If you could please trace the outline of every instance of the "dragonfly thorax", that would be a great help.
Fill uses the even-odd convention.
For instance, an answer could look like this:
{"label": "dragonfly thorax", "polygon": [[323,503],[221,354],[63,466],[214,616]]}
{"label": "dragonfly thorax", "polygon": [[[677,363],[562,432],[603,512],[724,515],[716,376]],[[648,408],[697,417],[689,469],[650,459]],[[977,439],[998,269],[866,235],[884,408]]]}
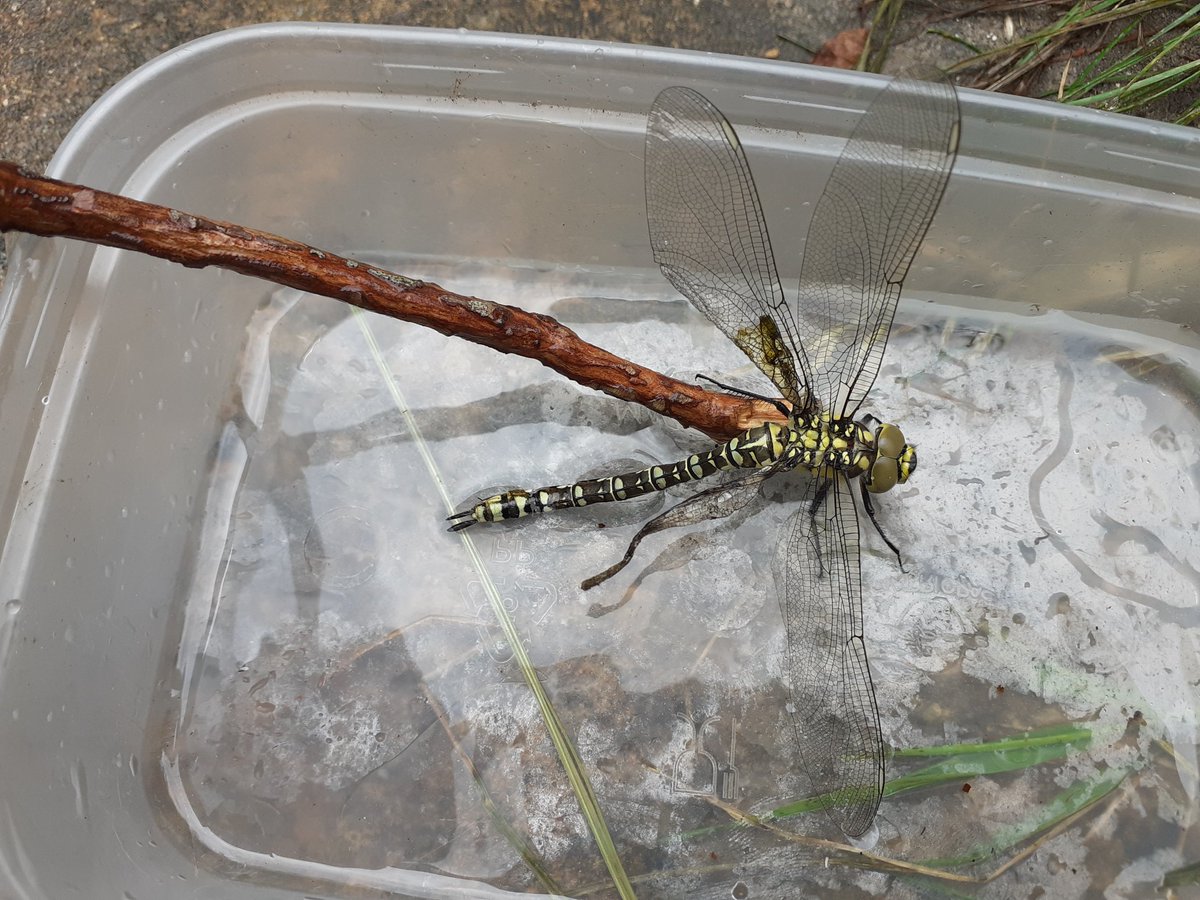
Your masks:
{"label": "dragonfly thorax", "polygon": [[795,463],[827,477],[837,470],[852,478],[861,477],[867,490],[874,493],[881,493],[907,481],[917,465],[916,449],[907,443],[899,427],[881,422],[873,416],[868,415],[857,421],[849,418],[832,419],[826,415],[801,414],[794,417],[785,439]]}

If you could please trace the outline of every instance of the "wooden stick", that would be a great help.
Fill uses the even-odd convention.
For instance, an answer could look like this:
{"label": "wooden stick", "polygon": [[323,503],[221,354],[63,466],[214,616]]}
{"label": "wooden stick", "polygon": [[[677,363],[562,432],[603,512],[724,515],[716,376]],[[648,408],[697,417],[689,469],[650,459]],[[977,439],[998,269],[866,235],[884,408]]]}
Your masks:
{"label": "wooden stick", "polygon": [[0,231],[16,230],[49,237],[64,237],[143,253],[194,268],[214,266],[327,297],[538,361],[579,384],[648,408],[717,439],[726,439],[763,420],[783,418],[770,404],[712,392],[640,366],[589,343],[551,317],[446,290],[440,286],[369,266],[286,238],[77,185],[41,177],[10,162],[0,160]]}

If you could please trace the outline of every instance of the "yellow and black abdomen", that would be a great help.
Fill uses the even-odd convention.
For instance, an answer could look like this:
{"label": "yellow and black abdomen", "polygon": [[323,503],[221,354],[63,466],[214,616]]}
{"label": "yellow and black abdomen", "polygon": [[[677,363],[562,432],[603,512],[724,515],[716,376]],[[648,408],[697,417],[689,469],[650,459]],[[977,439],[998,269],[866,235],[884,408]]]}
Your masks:
{"label": "yellow and black abdomen", "polygon": [[718,447],[665,466],[654,465],[641,470],[565,485],[544,487],[531,490],[513,490],[482,499],[471,508],[449,518],[451,530],[461,530],[477,523],[487,523],[520,518],[547,510],[569,508],[630,499],[687,482],[702,479],[719,471],[735,468],[758,468],[771,464],[793,446],[796,433],[786,425],[770,422],[750,429]]}

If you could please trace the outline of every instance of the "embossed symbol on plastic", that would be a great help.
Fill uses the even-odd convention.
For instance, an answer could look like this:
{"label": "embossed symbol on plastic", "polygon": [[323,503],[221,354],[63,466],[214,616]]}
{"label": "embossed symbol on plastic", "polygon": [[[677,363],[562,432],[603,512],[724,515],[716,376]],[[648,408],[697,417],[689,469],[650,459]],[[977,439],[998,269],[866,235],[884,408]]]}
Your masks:
{"label": "embossed symbol on plastic", "polygon": [[677,755],[672,766],[671,793],[716,796],[723,800],[731,801],[737,798],[739,773],[735,761],[737,719],[732,719],[728,758],[719,764],[715,758],[704,746],[704,732],[708,726],[720,721],[720,716],[712,716],[697,720],[678,713],[678,718],[692,727],[692,738],[689,747]]}

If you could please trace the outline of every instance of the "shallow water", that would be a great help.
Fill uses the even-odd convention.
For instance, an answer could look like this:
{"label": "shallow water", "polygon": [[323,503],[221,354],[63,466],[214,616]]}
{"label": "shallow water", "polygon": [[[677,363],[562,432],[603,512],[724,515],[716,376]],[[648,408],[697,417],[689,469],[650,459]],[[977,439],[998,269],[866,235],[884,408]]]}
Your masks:
{"label": "shallow water", "polygon": [[[651,413],[574,386],[538,364],[282,290],[255,317],[210,493],[179,651],[185,691],[172,708],[166,765],[178,774],[174,803],[263,874],[291,859],[310,877],[352,884],[351,868],[407,871],[441,873],[522,891],[540,887],[483,799],[528,842],[565,893],[604,892],[605,872],[486,593],[494,584],[583,759],[625,865],[643,896],[788,896],[807,880],[810,891],[923,895],[933,882],[822,863],[833,851],[789,839],[790,833],[841,840],[821,813],[784,818],[772,830],[736,828],[718,801],[761,816],[797,798],[802,787],[780,675],[783,638],[770,561],[800,473],[774,479],[753,511],[693,532],[653,536],[618,578],[584,595],[578,582],[619,558],[639,523],[663,507],[663,496],[466,531],[482,565],[443,526],[450,508],[497,487],[552,484],[685,456],[708,442]],[[1189,332],[1175,344],[1050,311],[1017,308],[988,314],[905,300],[868,410],[902,426],[921,454],[913,480],[877,501],[881,524],[905,554],[905,573],[869,527],[862,532],[865,632],[887,745],[897,749],[992,741],[1073,722],[1093,736],[1066,756],[884,798],[871,852],[910,862],[997,853],[968,874],[986,876],[1012,854],[1001,843],[1066,791],[1119,782],[1098,804],[985,887],[950,886],[989,897],[1025,896],[1037,885],[1055,897],[1144,895],[1167,871],[1200,857],[1196,772],[1200,638],[1200,351]],[[406,265],[456,289],[550,313],[600,347],[682,378],[703,373],[756,385],[741,353],[659,279],[646,273],[478,272]],[[890,781],[929,762],[896,757],[887,765]],[[625,602],[596,619],[589,608]]]}

